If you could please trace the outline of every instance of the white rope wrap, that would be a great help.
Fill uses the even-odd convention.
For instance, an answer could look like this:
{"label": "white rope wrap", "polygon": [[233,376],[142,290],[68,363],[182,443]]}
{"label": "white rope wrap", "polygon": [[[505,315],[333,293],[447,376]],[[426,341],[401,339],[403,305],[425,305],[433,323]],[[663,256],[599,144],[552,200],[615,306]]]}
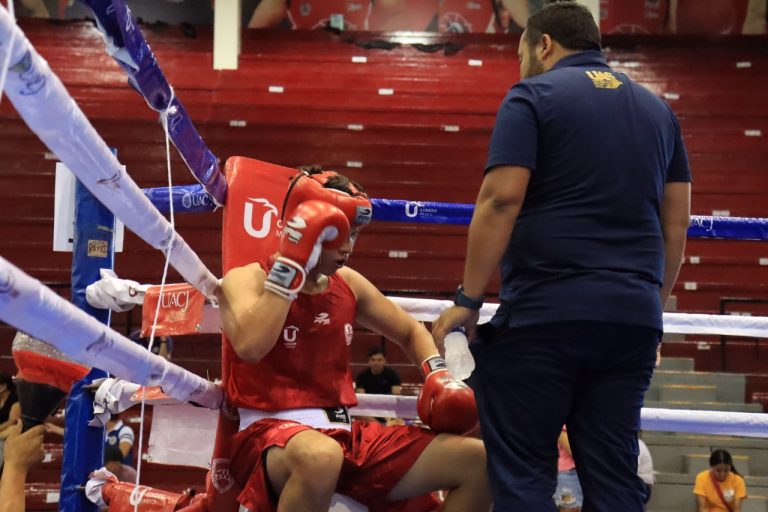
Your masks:
{"label": "white rope wrap", "polygon": [[10,60],[11,64],[5,88],[8,97],[27,124],[59,159],[79,178],[82,183],[130,229],[154,248],[164,251],[170,247],[170,261],[188,283],[199,289],[208,297],[214,297],[218,281],[187,244],[158,211],[130,177],[124,172],[120,163],[90,123],[43,58],[35,50],[4,7],[0,7],[0,58],[7,59],[8,41],[14,39]]}
{"label": "white rope wrap", "polygon": [[161,386],[166,394],[180,401],[191,402],[213,409],[219,408],[223,400],[223,394],[218,386],[154,354],[114,331],[67,301],[4,259],[0,257],[0,319],[26,333],[55,346],[81,364],[97,367],[122,378],[147,386]]}
{"label": "white rope wrap", "polygon": [[124,312],[132,309],[137,305],[143,304],[144,300],[144,295],[150,285],[142,285],[135,281],[119,279],[112,269],[100,269],[100,273],[101,279],[91,284],[86,287],[86,300],[92,306],[101,309],[107,309],[117,312]]}

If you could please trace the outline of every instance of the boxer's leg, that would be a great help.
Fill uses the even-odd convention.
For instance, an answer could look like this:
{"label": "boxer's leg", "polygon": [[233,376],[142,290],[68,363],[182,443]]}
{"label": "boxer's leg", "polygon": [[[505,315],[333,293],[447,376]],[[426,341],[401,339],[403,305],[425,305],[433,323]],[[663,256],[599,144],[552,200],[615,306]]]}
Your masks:
{"label": "boxer's leg", "polygon": [[288,441],[284,448],[275,446],[269,449],[266,456],[266,471],[272,487],[279,496],[278,512],[327,512],[336,487],[344,456],[341,446],[333,439],[315,430],[306,430],[297,434]]}
{"label": "boxer's leg", "polygon": [[399,500],[417,496],[440,489],[451,489],[442,510],[446,512],[464,512],[469,511],[486,512],[490,507],[490,493],[487,479],[485,450],[482,441],[472,438],[442,434],[436,437],[424,450],[413,465],[388,495],[389,500]]}

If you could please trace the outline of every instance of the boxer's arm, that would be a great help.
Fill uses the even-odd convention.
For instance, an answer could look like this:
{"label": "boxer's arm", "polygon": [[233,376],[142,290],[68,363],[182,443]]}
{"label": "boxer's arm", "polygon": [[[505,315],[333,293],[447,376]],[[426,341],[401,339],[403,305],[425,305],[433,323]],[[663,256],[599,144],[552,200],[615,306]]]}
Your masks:
{"label": "boxer's arm", "polygon": [[365,327],[398,344],[413,363],[419,366],[426,358],[439,354],[432,337],[426,328],[398,306],[384,296],[371,282],[354,270],[344,267],[339,271],[357,297],[357,315],[356,320]]}
{"label": "boxer's arm", "polygon": [[257,362],[271,350],[279,336],[290,307],[291,302],[273,293],[265,293],[264,288],[266,274],[257,262],[242,267],[234,268],[227,273],[222,282],[219,294],[220,309],[223,331],[229,340],[238,356],[248,362]]}

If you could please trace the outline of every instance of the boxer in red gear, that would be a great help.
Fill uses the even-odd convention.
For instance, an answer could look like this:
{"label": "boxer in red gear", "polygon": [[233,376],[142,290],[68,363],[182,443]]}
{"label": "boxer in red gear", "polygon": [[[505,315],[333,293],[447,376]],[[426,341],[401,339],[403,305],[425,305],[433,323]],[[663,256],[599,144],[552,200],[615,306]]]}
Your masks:
{"label": "boxer in red gear", "polygon": [[[370,218],[371,206],[360,186],[333,172],[298,177],[285,203],[284,225],[293,220],[292,231],[285,230],[277,257],[230,270],[224,278],[219,298],[224,332],[231,343],[225,344],[224,364],[229,366],[224,385],[229,402],[240,411],[240,432],[233,438],[231,469],[240,489],[239,502],[251,512],[327,512],[335,491],[365,504],[372,512],[402,510],[409,499],[438,490],[450,490],[442,510],[449,512],[486,511],[490,505],[484,448],[480,440],[439,432],[446,431],[463,432],[476,422],[474,397],[470,389],[450,376],[427,329],[382,295],[365,277],[345,266],[359,232]],[[426,423],[436,427],[432,430],[409,426],[386,427],[374,422],[350,421],[347,408],[356,404],[350,368],[350,346],[355,322],[399,344],[414,363],[426,363],[428,383],[418,405]],[[280,263],[303,270],[306,276],[300,290],[294,291],[299,282],[278,269]]]}

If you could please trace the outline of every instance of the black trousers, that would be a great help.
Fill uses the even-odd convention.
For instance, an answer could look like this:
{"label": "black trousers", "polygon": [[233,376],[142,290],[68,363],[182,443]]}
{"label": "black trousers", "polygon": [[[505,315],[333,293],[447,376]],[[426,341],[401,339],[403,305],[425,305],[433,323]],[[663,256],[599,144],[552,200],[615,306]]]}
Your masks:
{"label": "black trousers", "polygon": [[583,512],[643,512],[646,495],[645,483],[637,476],[638,434],[644,394],[650,383],[660,334],[657,329],[606,322],[577,321],[498,330],[487,325],[481,327],[481,339],[472,345],[477,367],[470,382],[476,393],[483,437],[488,454],[488,467],[495,512],[543,512],[556,511],[552,498],[556,487],[557,439],[563,425],[567,425],[569,437],[584,496]]}

